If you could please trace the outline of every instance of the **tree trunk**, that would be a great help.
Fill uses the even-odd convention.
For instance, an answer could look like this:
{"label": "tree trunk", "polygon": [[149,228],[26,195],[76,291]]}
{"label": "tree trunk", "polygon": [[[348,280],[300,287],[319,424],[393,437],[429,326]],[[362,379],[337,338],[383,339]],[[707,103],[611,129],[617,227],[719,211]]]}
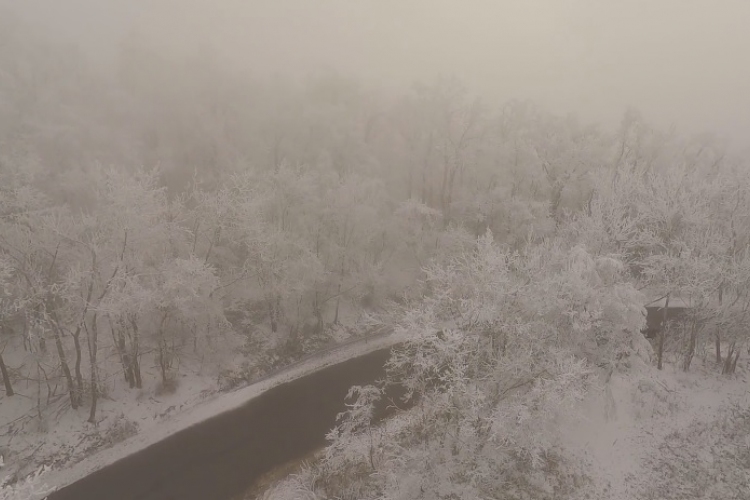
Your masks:
{"label": "tree trunk", "polygon": [[664,337],[665,335],[664,328],[661,328],[658,333],[657,348],[657,369],[662,371],[663,365],[663,355]]}
{"label": "tree trunk", "polygon": [[136,353],[133,357],[132,360],[133,371],[135,382],[135,386],[138,390],[142,388],[142,381],[140,367],[139,358],[139,354]]}
{"label": "tree trunk", "polygon": [[123,372],[126,382],[128,382],[127,370],[127,366],[125,362],[125,342],[120,330],[116,325],[117,323],[112,319],[111,315],[107,314],[107,318],[109,325],[110,332],[112,336],[113,344],[117,352],[117,354],[123,368]]}
{"label": "tree trunk", "polygon": [[338,295],[335,310],[335,314],[333,324],[338,326],[339,322],[339,318],[340,302],[341,298],[340,296],[341,290],[341,286],[339,283],[338,290]]}
{"label": "tree trunk", "polygon": [[735,373],[736,368],[740,355],[741,350],[738,349],[735,354],[734,360],[732,362],[731,368],[731,372],[732,374]]}
{"label": "tree trunk", "polygon": [[33,350],[32,345],[30,338],[30,330],[28,317],[28,313],[23,315],[23,330],[22,335],[24,351],[29,352]]}
{"label": "tree trunk", "polygon": [[319,294],[316,289],[314,296],[312,307],[314,315],[316,319],[316,335],[323,331],[324,321],[321,306],[319,302]]}
{"label": "tree trunk", "polygon": [[439,202],[440,208],[443,212],[443,214],[447,214],[447,189],[449,169],[449,162],[447,158],[444,158],[444,162],[442,179],[440,188],[439,197]]}
{"label": "tree trunk", "polygon": [[657,369],[662,371],[663,367],[663,358],[664,342],[666,333],[668,318],[668,309],[670,296],[667,294],[663,313],[663,317],[661,327],[659,333],[657,351]]}
{"label": "tree trunk", "polygon": [[268,301],[269,314],[270,320],[270,324],[272,333],[276,333],[278,329],[277,312],[275,305],[275,301],[273,298]]}
{"label": "tree trunk", "polygon": [[0,374],[2,377],[5,389],[6,395],[11,396],[15,395],[12,385],[8,371],[1,352],[0,353]]}
{"label": "tree trunk", "polygon": [[75,378],[77,385],[76,391],[79,404],[82,404],[83,390],[83,378],[81,370],[82,356],[82,348],[80,342],[80,328],[78,328],[75,333],[71,334],[74,342],[75,350],[75,363],[74,368],[75,374]]}
{"label": "tree trunk", "polygon": [[277,326],[280,321],[282,317],[281,295],[277,295],[275,301],[275,305],[274,310],[275,310]]}
{"label": "tree trunk", "polygon": [[[54,392],[51,387],[48,374],[47,373],[42,366],[42,365],[38,360],[37,364],[38,372],[40,371],[44,376],[45,385],[46,385],[48,393],[47,392],[46,404],[49,405],[52,397],[56,391],[56,386]],[[41,383],[41,377],[40,380]]]}
{"label": "tree trunk", "polygon": [[64,349],[60,333],[56,325],[53,325],[52,329],[54,336],[56,348],[61,365],[68,387],[71,404],[71,406],[74,410],[79,407],[79,403],[77,395],[77,391]]}
{"label": "tree trunk", "polygon": [[336,301],[335,314],[333,324],[338,325],[339,323],[339,315],[341,295],[342,282],[344,278],[345,269],[343,257],[342,259],[341,266],[340,270],[338,288],[337,286],[337,294]]}
{"label": "tree trunk", "polygon": [[41,387],[41,364],[37,361],[37,403],[36,407],[37,411],[37,417],[40,422],[42,421]]}
{"label": "tree trunk", "polygon": [[428,206],[431,206],[431,188],[428,181],[428,172],[430,164],[430,158],[433,147],[433,134],[430,132],[428,139],[426,150],[422,160],[422,174],[421,199],[422,203]]}
{"label": "tree trunk", "polygon": [[142,387],[142,382],[139,359],[140,355],[139,346],[139,331],[136,317],[133,313],[130,317],[130,323],[132,332],[130,356],[129,360],[132,374],[136,388],[141,389]]}
{"label": "tree trunk", "polygon": [[97,314],[95,313],[92,319],[91,330],[87,329],[88,346],[89,350],[90,372],[90,386],[91,404],[88,422],[95,424],[96,422],[96,414],[98,395],[98,368],[97,364],[98,336]]}
{"label": "tree trunk", "polygon": [[165,336],[167,320],[169,313],[165,311],[160,323],[158,330],[159,345],[158,360],[162,377],[162,382],[166,385],[168,378],[167,373],[170,367],[170,363],[167,342]]}
{"label": "tree trunk", "polygon": [[462,173],[458,160],[454,160],[454,164],[449,174],[448,183],[446,193],[445,211],[446,227],[449,225],[452,215],[451,211],[453,198],[454,194],[456,174],[458,173]]}
{"label": "tree trunk", "polygon": [[691,363],[694,356],[697,342],[697,331],[695,325],[693,325],[690,334],[688,342],[688,346],[684,356],[683,363],[683,371],[687,372],[690,368]]}
{"label": "tree trunk", "polygon": [[[715,334],[715,347],[716,363],[720,365],[722,361],[721,350],[721,337],[720,332],[717,327]],[[720,307],[723,303],[723,283],[719,286],[718,295],[718,300]]]}
{"label": "tree trunk", "polygon": [[716,361],[717,365],[722,363],[721,347],[721,338],[720,333],[717,328],[717,330],[715,333],[715,349]]}
{"label": "tree trunk", "polygon": [[110,326],[113,339],[113,343],[116,347],[120,361],[123,368],[123,375],[131,390],[134,386],[134,379],[132,371],[132,364],[130,361],[130,355],[127,349],[127,345],[125,340],[125,336],[121,328],[116,328],[114,323],[110,318]]}
{"label": "tree trunk", "polygon": [[159,343],[159,351],[158,360],[162,377],[162,382],[166,387],[167,379],[168,381],[167,372],[168,368],[167,363],[168,363],[166,349],[167,349],[165,340],[161,340]]}
{"label": "tree trunk", "polygon": [[732,341],[728,349],[727,355],[724,361],[722,368],[722,374],[730,375],[732,372],[733,363],[736,367],[736,364],[735,355],[737,360],[739,356],[739,352],[735,353],[736,342]]}

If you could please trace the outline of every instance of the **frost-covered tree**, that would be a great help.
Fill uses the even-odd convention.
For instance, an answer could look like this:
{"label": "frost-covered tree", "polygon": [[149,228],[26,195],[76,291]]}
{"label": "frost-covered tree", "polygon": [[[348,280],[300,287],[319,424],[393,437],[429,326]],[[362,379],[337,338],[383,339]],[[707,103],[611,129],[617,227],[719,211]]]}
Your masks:
{"label": "frost-covered tree", "polygon": [[11,288],[11,281],[13,277],[13,265],[5,258],[0,255],[0,375],[2,378],[6,396],[14,396],[14,391],[8,368],[3,357],[3,353],[9,341],[6,337],[6,324],[14,311],[14,299]]}
{"label": "frost-covered tree", "polygon": [[573,230],[568,238],[580,238],[598,253],[614,252],[622,256],[634,279],[656,296],[683,297],[693,303],[689,329],[681,334],[667,340],[660,335],[657,340],[657,362],[661,367],[664,348],[681,351],[683,369],[688,369],[698,343],[709,336],[714,336],[717,356],[720,361],[722,332],[734,338],[735,334],[729,326],[743,317],[742,306],[744,294],[743,282],[747,223],[747,199],[743,183],[737,182],[743,168],[726,158],[719,143],[703,136],[685,141],[674,136],[655,132],[634,112],[629,112],[623,122],[622,143],[616,154],[616,161],[599,169],[587,212],[579,215],[567,230]]}
{"label": "frost-covered tree", "polygon": [[[474,250],[425,268],[424,301],[405,310],[399,326],[408,340],[395,351],[388,364],[390,376],[407,390],[407,398],[416,398],[416,407],[400,415],[376,432],[369,426],[368,413],[377,390],[371,388],[358,391],[367,398],[357,401],[331,435],[332,443],[321,469],[325,484],[334,489],[348,483],[363,498],[406,498],[418,491],[428,496],[456,495],[462,498],[494,497],[525,476],[524,467],[532,471],[551,466],[551,458],[556,452],[556,417],[572,410],[585,393],[599,367],[610,369],[623,364],[635,352],[644,321],[643,298],[627,281],[624,265],[615,257],[591,255],[584,247],[555,242],[528,249],[525,253],[509,252],[496,245],[490,232],[478,240]],[[532,479],[523,486],[533,488],[542,499],[547,486]]]}

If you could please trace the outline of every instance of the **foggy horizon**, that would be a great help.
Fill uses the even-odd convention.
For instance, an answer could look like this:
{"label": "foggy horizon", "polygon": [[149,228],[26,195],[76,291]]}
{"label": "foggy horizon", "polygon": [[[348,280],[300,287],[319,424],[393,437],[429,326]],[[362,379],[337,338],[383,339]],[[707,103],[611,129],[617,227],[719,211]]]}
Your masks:
{"label": "foggy horizon", "polygon": [[695,1],[630,2],[617,4],[582,0],[560,3],[547,0],[497,2],[479,1],[348,2],[343,0],[313,1],[226,1],[216,5],[204,0],[178,2],[174,0],[97,2],[93,0],[29,0],[22,3],[2,0],[0,6],[12,11],[49,40],[71,42],[96,59],[107,61],[127,36],[166,54],[183,55],[192,51],[210,51],[226,66],[241,71],[251,71],[254,77],[297,76],[325,68],[373,87],[408,87],[416,81],[430,82],[440,75],[457,77],[472,93],[493,104],[515,99],[530,100],[557,114],[573,113],[582,120],[598,122],[610,129],[620,121],[627,107],[634,107],[661,130],[674,126],[683,134],[713,133],[731,141],[730,149],[743,150],[750,146],[750,92],[750,68],[741,62],[750,52],[750,39],[742,27],[750,15],[750,4],[737,1],[714,3]]}

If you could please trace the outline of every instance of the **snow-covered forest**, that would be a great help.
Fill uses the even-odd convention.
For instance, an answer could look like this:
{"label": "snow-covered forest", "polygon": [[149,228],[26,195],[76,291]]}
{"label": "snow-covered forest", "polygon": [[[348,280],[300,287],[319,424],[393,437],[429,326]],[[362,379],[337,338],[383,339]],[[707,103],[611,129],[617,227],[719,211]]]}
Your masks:
{"label": "snow-covered forest", "polygon": [[[491,105],[465,89],[459,77],[441,77],[396,90],[373,87],[335,71],[318,71],[303,79],[254,77],[226,68],[206,53],[167,59],[134,39],[122,44],[110,72],[94,68],[78,50],[25,36],[22,26],[0,22],[0,462],[19,479],[43,464],[60,469],[139,432],[148,420],[164,419],[212,393],[233,389],[331,344],[386,328],[401,332],[410,340],[392,355],[387,383],[402,383],[419,403],[381,426],[370,425],[370,411],[383,386],[354,388],[355,402],[330,435],[330,445],[315,462],[268,493],[273,499],[312,498],[391,499],[580,498],[590,485],[585,467],[565,453],[563,420],[584,411],[586,399],[619,375],[684,371],[732,385],[747,356],[750,301],[750,197],[748,159],[735,156],[712,134],[693,136],[656,128],[634,107],[610,130],[552,113],[526,100]],[[688,301],[692,306],[683,324],[646,340],[646,302],[663,297]],[[749,483],[746,451],[733,484],[695,499],[737,494]],[[721,429],[748,423],[747,407]]]}

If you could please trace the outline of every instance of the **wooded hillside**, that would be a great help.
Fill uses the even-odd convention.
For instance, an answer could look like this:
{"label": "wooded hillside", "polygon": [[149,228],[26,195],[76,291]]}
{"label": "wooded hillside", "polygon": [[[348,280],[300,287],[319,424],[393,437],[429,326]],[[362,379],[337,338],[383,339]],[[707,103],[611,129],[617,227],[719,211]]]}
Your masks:
{"label": "wooded hillside", "polygon": [[357,498],[395,498],[388,478],[403,466],[434,479],[432,497],[489,498],[508,480],[512,460],[553,467],[546,443],[554,416],[580,399],[596,369],[614,370],[644,348],[645,302],[668,294],[692,299],[691,328],[656,339],[657,356],[678,356],[685,371],[705,343],[717,346],[717,370],[731,374],[746,346],[750,275],[750,199],[747,160],[730,157],[713,136],[684,137],[655,129],[635,110],[627,111],[618,129],[610,132],[515,101],[495,109],[467,93],[456,79],[439,79],[395,94],[368,88],[326,71],[297,82],[237,75],[205,56],[169,61],[134,42],[122,46],[112,72],[96,71],[73,49],[36,42],[4,28],[0,33],[0,358],[2,408],[15,397],[34,402],[27,418],[46,430],[60,413],[74,411],[81,421],[97,422],[97,405],[119,384],[138,391],[149,376],[165,391],[175,390],[183,370],[198,371],[226,390],[333,342],[382,325],[412,331],[414,341],[392,358],[392,373],[423,399],[422,416],[411,415],[383,446],[353,446],[377,389],[364,390],[346,423],[333,432],[337,453],[328,458],[329,485],[370,469],[382,473],[359,489]]}

